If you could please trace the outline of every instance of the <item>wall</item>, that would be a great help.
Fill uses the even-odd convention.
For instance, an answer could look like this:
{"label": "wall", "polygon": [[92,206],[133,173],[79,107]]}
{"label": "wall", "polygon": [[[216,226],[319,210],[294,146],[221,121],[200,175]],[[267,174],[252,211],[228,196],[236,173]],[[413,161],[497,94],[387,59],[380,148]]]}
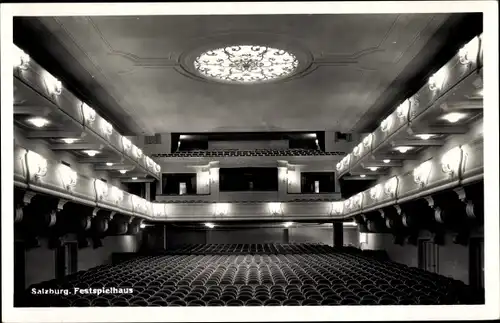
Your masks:
{"label": "wall", "polygon": [[289,149],[289,144],[288,140],[271,140],[267,141],[208,141],[208,150],[234,149],[243,150],[268,149]]}
{"label": "wall", "polygon": [[[452,242],[453,237],[450,233],[445,236],[445,244],[441,246],[438,246],[439,254],[438,266],[439,270],[439,274],[459,280],[460,280],[467,284],[469,283],[469,247],[456,244]],[[387,252],[390,259],[397,262],[413,267],[418,267],[418,250],[417,246],[409,245],[400,246],[393,243],[391,235],[382,235],[382,247]],[[425,232],[420,235],[420,238],[430,238],[429,233]],[[480,233],[473,235],[476,236],[480,236]]]}
{"label": "wall", "polygon": [[[170,248],[184,244],[243,244],[275,243],[285,243],[284,227],[269,227],[232,229],[215,228],[211,230],[168,227],[167,232],[167,245]],[[333,246],[333,229],[331,226],[312,225],[308,226],[292,226],[288,228],[289,232],[289,243],[322,243],[328,245]],[[344,228],[344,245],[358,245],[357,228]]]}
{"label": "wall", "polygon": [[348,246],[359,247],[359,232],[357,227],[344,227],[343,239],[344,241],[344,246]]}
{"label": "wall", "polygon": [[[140,235],[134,236],[110,236],[102,240],[103,246],[97,249],[90,247],[82,249],[78,249],[78,266],[77,270],[86,270],[99,265],[109,263],[111,259],[111,254],[115,252],[134,252],[138,251],[141,240]],[[25,286],[28,287],[33,284],[53,279],[55,278],[55,250],[48,249],[48,244],[47,240],[41,240],[39,248],[27,250],[25,259],[26,263],[26,269]]]}

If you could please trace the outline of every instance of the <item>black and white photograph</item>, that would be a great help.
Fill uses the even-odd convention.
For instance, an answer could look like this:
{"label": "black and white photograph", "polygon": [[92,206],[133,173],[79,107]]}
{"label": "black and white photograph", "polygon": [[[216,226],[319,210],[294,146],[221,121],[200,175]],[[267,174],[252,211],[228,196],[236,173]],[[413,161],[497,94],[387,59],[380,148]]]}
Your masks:
{"label": "black and white photograph", "polygon": [[2,4],[2,292],[4,322],[243,321],[494,319],[499,317],[498,108],[498,8],[495,1],[369,2],[332,2],[184,3]]}

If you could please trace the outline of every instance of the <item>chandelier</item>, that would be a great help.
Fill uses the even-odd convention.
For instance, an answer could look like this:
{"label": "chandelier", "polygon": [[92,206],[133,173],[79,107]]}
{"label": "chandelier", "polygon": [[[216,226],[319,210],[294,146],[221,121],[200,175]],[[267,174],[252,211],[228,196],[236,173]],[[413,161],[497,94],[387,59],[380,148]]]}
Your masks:
{"label": "chandelier", "polygon": [[294,55],[284,50],[264,46],[250,45],[235,45],[206,51],[196,58],[194,62],[195,69],[203,76],[225,82],[240,83],[253,83],[264,82],[283,78],[292,74],[296,69],[298,65],[298,60]]}

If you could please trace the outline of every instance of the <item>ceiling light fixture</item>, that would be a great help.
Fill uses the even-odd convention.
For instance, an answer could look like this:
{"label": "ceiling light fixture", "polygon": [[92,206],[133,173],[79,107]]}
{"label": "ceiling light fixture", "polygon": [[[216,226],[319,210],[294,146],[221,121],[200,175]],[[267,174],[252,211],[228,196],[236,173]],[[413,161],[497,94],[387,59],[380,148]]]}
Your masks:
{"label": "ceiling light fixture", "polygon": [[464,118],[465,118],[466,115],[463,113],[456,112],[452,112],[443,116],[442,118],[451,123],[455,123]]}
{"label": "ceiling light fixture", "polygon": [[423,140],[427,140],[434,137],[436,135],[430,134],[419,134],[415,136]]}
{"label": "ceiling light fixture", "polygon": [[204,52],[194,60],[194,66],[197,72],[206,77],[220,81],[225,82],[246,84],[264,82],[283,78],[293,73],[296,69],[299,63],[296,57],[292,54],[284,50],[258,45],[234,45],[215,49]]}
{"label": "ceiling light fixture", "polygon": [[137,177],[132,177],[132,180],[137,180]]}
{"label": "ceiling light fixture", "polygon": [[389,159],[385,159],[382,161],[386,164],[390,163],[392,161]]}
{"label": "ceiling light fixture", "polygon": [[61,140],[67,144],[72,144],[79,139],[73,138],[65,138]]}
{"label": "ceiling light fixture", "polygon": [[91,157],[93,157],[99,153],[99,151],[93,150],[85,150],[84,153]]}
{"label": "ceiling light fixture", "polygon": [[367,176],[365,174],[361,174],[360,176],[361,178],[365,178]]}
{"label": "ceiling light fixture", "polygon": [[412,149],[413,149],[413,147],[407,146],[398,146],[400,147],[396,147],[395,150],[399,151],[399,152],[404,154],[405,153]]}
{"label": "ceiling light fixture", "polygon": [[215,227],[215,224],[211,223],[205,223],[204,225],[206,226],[204,227],[213,228]]}
{"label": "ceiling light fixture", "polygon": [[113,166],[113,163],[109,162],[108,163],[107,161],[106,166]]}
{"label": "ceiling light fixture", "polygon": [[118,171],[122,174],[124,174],[128,171],[126,170],[122,170],[124,169]]}
{"label": "ceiling light fixture", "polygon": [[372,171],[376,171],[379,167],[368,167],[368,169]]}
{"label": "ceiling light fixture", "polygon": [[30,123],[36,127],[41,128],[47,125],[50,122],[46,119],[41,117],[36,117],[26,120]]}
{"label": "ceiling light fixture", "polygon": [[286,222],[282,224],[284,225],[283,226],[287,228],[293,225],[293,222]]}

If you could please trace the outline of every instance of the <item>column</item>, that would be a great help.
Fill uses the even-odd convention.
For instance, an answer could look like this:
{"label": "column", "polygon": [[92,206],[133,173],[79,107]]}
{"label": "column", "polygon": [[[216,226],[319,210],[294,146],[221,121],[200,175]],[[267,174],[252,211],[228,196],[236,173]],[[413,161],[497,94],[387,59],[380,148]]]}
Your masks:
{"label": "column", "polygon": [[199,168],[196,173],[197,179],[197,194],[202,195],[210,194],[210,173],[208,168]]}
{"label": "column", "polygon": [[288,177],[287,173],[288,163],[285,161],[278,161],[278,196],[280,201],[285,201],[286,199],[287,192],[288,188]]}
{"label": "column", "polygon": [[336,247],[342,247],[344,243],[343,242],[343,223],[341,222],[334,222],[333,225],[333,246]]}
{"label": "column", "polygon": [[288,244],[289,242],[289,229],[287,228],[286,227],[283,231],[283,243]]}
{"label": "column", "polygon": [[219,181],[219,162],[210,162],[209,167],[210,192],[213,201],[219,201],[220,186]]}
{"label": "column", "polygon": [[151,201],[151,183],[149,182],[144,183],[145,185],[145,198],[147,201]]}

